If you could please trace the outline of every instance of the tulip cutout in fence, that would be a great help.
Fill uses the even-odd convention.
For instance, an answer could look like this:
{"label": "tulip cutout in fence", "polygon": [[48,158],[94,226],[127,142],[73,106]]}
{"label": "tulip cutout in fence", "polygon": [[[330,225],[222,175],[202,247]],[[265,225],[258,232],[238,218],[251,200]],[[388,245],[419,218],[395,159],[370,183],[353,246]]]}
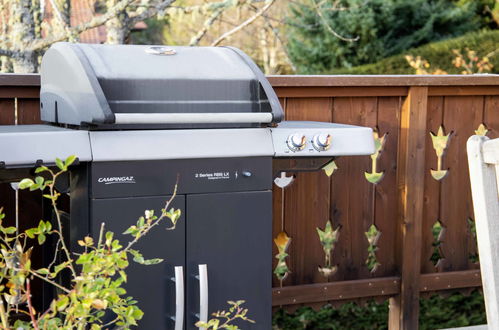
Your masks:
{"label": "tulip cutout in fence", "polygon": [[278,262],[274,270],[274,273],[280,282],[281,288],[283,280],[288,276],[290,271],[287,264],[285,259],[288,257],[287,250],[292,239],[284,232],[280,232],[274,240],[274,242],[278,249],[278,253],[275,257],[278,261]]}
{"label": "tulip cutout in fence", "polygon": [[280,176],[275,178],[274,181],[274,182],[279,188],[283,189],[290,185],[294,180],[294,176],[293,175],[289,176],[286,175],[286,172],[281,172]]}
{"label": "tulip cutout in fence", "polygon": [[373,131],[373,133],[375,144],[375,153],[371,155],[372,163],[372,168],[371,172],[365,172],[365,178],[371,183],[376,184],[381,181],[384,175],[384,171],[377,172],[377,162],[381,154],[385,144],[386,140],[387,134],[384,134],[381,138],[376,127]]}
{"label": "tulip cutout in fence", "polygon": [[368,249],[368,256],[366,260],[366,264],[370,272],[372,273],[376,272],[377,268],[381,265],[377,259],[376,253],[378,249],[377,245],[379,240],[381,236],[381,233],[373,223],[369,228],[369,229],[365,234],[369,244]]}
{"label": "tulip cutout in fence", "polygon": [[431,132],[430,133],[432,141],[437,157],[437,169],[435,170],[431,169],[431,174],[434,179],[439,181],[443,179],[447,175],[449,170],[442,169],[442,159],[446,149],[448,146],[451,134],[444,135],[444,127],[440,126],[436,135]]}
{"label": "tulip cutout in fence", "polygon": [[483,123],[479,125],[479,126],[475,132],[476,135],[486,136],[489,130],[488,130],[486,126]]}
{"label": "tulip cutout in fence", "polygon": [[288,255],[287,251],[291,242],[291,238],[288,236],[284,230],[284,189],[294,182],[295,177],[293,175],[287,176],[286,172],[282,172],[278,178],[277,176],[274,180],[275,185],[280,188],[281,194],[281,232],[274,238],[274,242],[278,250],[278,254],[274,257],[278,260],[276,266],[273,272],[276,277],[280,282],[280,286],[282,287],[283,282],[286,278],[290,272],[289,268],[287,264],[286,259]]}
{"label": "tulip cutout in fence", "polygon": [[318,266],[318,271],[327,278],[335,274],[337,270],[337,266],[333,266],[331,258],[332,252],[338,239],[339,232],[340,226],[334,230],[330,220],[328,220],[323,231],[319,228],[316,228],[319,238],[321,244],[325,255],[325,262],[323,267]]}
{"label": "tulip cutout in fence", "polygon": [[338,169],[338,167],[334,160],[327,164],[322,168],[327,176],[330,177],[331,177],[334,172]]}
{"label": "tulip cutout in fence", "polygon": [[439,268],[441,262],[444,258],[441,248],[441,247],[445,233],[445,228],[439,220],[438,220],[433,224],[432,228],[433,242],[432,244],[433,248],[433,252],[430,258],[433,264],[436,268]]}

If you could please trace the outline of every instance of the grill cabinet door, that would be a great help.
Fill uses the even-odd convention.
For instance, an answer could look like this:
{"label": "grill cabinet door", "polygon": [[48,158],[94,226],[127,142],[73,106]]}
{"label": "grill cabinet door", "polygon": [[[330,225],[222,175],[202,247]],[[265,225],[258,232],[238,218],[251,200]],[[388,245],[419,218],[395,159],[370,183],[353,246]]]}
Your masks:
{"label": "grill cabinet door", "polygon": [[[138,329],[174,329],[174,322],[171,317],[175,315],[175,283],[171,280],[174,276],[174,266],[183,266],[185,271],[185,221],[184,215],[178,220],[176,230],[168,231],[164,228],[172,226],[168,218],[164,219],[163,223],[155,227],[133,247],[142,253],[145,259],[162,258],[164,262],[154,265],[140,265],[130,259],[130,265],[126,271],[128,280],[125,286],[127,292],[126,296],[131,296],[138,301],[138,305],[145,314],[139,324]],[[124,246],[131,240],[132,236],[122,234],[127,228],[136,223],[139,217],[143,215],[145,210],[155,210],[155,214],[159,216],[169,196],[152,197],[101,199],[92,200],[92,222],[91,227],[92,235],[97,238],[101,222],[106,222],[106,229],[112,231]],[[185,212],[185,196],[177,196],[173,202],[172,206]]]}
{"label": "grill cabinet door", "polygon": [[186,260],[187,266],[187,329],[196,329],[193,325],[199,320],[195,314],[199,313],[200,284],[197,278],[199,264],[206,264],[208,272],[209,311],[208,320],[216,310],[228,310],[227,300],[246,300],[244,307],[249,309],[248,316],[257,322],[253,324],[243,322],[237,323],[241,329],[271,329],[271,281],[272,267],[270,253],[271,249],[272,203],[270,190],[258,192],[245,192],[187,195],[187,235]]}

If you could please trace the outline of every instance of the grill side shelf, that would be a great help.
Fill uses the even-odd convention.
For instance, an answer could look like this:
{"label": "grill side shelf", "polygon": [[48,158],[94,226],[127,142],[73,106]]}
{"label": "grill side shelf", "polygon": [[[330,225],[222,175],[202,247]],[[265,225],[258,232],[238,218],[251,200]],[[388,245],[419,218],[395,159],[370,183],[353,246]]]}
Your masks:
{"label": "grill side shelf", "polygon": [[6,168],[26,167],[30,167],[41,164],[49,165],[54,164],[56,158],[65,158],[71,155],[76,155],[80,162],[92,161],[92,155],[90,147],[89,134],[87,131],[74,130],[55,127],[44,125],[7,125],[5,126],[0,126],[0,160]]}

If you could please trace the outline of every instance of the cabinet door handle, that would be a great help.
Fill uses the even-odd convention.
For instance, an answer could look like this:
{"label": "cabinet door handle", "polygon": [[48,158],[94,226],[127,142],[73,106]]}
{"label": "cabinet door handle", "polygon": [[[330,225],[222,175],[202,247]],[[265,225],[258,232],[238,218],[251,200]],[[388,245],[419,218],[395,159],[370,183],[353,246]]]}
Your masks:
{"label": "cabinet door handle", "polygon": [[183,330],[184,310],[184,283],[183,266],[177,266],[174,268],[175,274],[175,283],[176,301],[175,324],[175,330]]}
{"label": "cabinet door handle", "polygon": [[[208,322],[208,279],[207,264],[199,264],[199,271],[200,293],[200,307],[199,320],[202,322]],[[205,330],[207,328],[200,328],[201,330]]]}

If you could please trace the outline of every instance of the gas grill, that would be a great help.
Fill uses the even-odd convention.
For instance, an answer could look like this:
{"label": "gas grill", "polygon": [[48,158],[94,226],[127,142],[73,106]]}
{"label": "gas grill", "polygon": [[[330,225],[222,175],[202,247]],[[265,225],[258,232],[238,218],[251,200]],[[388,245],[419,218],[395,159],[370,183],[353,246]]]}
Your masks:
{"label": "gas grill", "polygon": [[53,165],[56,157],[78,156],[78,164],[71,168],[69,189],[71,208],[69,219],[71,250],[80,251],[75,241],[86,235],[96,235],[103,221],[112,232],[121,233],[148,209],[160,210],[178,179],[178,195],[174,201],[174,207],[182,209],[183,215],[174,231],[154,230],[137,247],[148,258],[157,257],[165,259],[164,263],[150,266],[130,265],[127,286],[128,294],[136,298],[145,314],[139,325],[140,329],[193,329],[197,320],[207,320],[211,313],[225,308],[228,300],[245,300],[250,316],[257,323],[241,325],[245,329],[271,329],[272,179],[284,171],[316,170],[337,156],[368,155],[375,151],[371,128],[316,122],[283,122],[283,111],[276,95],[266,78],[250,58],[238,49],[227,47],[179,47],[56,43],[43,56],[41,75],[41,118],[47,125],[0,126],[0,176],[5,181],[12,181],[21,176],[18,171],[40,165]]}

